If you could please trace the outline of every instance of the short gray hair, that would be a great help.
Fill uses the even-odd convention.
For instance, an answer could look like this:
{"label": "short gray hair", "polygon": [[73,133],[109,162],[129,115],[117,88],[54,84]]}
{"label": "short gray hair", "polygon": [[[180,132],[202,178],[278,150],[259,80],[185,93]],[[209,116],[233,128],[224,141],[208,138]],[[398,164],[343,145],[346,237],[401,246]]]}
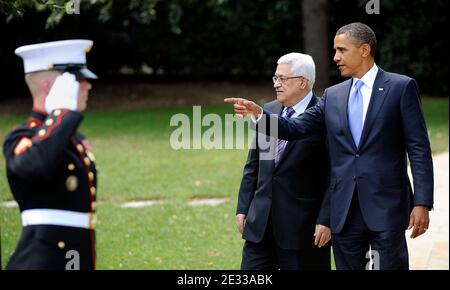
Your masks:
{"label": "short gray hair", "polygon": [[339,29],[336,33],[336,35],[345,34],[359,46],[365,43],[369,44],[371,48],[371,54],[373,58],[374,56],[377,43],[376,36],[374,32],[370,27],[363,23],[359,22],[354,22],[356,23],[351,23],[344,26]]}
{"label": "short gray hair", "polygon": [[277,64],[290,64],[292,65],[291,69],[292,73],[296,76],[302,76],[308,79],[308,85],[309,89],[312,89],[315,82],[315,64],[312,57],[309,55],[295,52],[291,52],[282,56],[278,59]]}

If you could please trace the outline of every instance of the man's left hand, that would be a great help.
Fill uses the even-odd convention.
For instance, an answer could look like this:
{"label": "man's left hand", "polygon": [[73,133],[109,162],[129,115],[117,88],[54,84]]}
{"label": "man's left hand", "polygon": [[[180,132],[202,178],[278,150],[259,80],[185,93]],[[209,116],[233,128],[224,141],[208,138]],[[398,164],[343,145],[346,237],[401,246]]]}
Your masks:
{"label": "man's left hand", "polygon": [[410,221],[409,223],[408,230],[412,228],[413,228],[412,232],[410,237],[413,239],[425,233],[429,226],[429,210],[427,206],[418,205],[413,207],[413,209],[410,216]]}
{"label": "man's left hand", "polygon": [[331,238],[331,232],[330,228],[327,227],[319,224],[317,224],[315,228],[315,234],[314,232],[315,239],[314,244],[320,248],[327,244],[328,242]]}

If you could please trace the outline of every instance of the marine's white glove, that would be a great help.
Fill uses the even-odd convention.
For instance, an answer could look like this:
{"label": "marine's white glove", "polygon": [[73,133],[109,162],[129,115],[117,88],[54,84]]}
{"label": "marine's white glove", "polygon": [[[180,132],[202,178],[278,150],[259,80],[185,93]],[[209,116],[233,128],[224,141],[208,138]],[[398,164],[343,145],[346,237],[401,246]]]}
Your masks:
{"label": "marine's white glove", "polygon": [[79,83],[74,75],[67,72],[57,77],[45,101],[45,108],[48,114],[49,113],[56,109],[67,109],[75,111],[77,110],[78,100]]}

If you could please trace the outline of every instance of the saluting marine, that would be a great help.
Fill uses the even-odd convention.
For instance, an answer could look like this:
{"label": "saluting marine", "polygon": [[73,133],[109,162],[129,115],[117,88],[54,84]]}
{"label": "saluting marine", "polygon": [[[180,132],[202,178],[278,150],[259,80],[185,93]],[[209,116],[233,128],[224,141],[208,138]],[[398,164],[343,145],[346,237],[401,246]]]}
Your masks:
{"label": "saluting marine", "polygon": [[89,40],[65,40],[24,46],[17,48],[15,53],[23,59],[26,82],[33,98],[33,110],[29,119],[6,136],[3,147],[7,168],[7,177],[13,195],[19,206],[23,228],[19,242],[5,269],[72,269],[91,270],[95,269],[95,236],[96,210],[95,205],[97,186],[95,159],[84,136],[77,131],[83,117],[81,113],[86,109],[88,94],[92,86],[86,79],[97,79],[97,76],[86,68],[86,54],[92,46],[93,42]]}

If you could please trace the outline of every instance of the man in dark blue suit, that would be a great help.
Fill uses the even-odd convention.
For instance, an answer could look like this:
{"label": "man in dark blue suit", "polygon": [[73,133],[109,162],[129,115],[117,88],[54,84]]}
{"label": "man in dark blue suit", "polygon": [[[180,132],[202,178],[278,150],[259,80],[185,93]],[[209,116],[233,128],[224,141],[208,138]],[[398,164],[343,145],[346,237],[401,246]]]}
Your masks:
{"label": "man in dark blue suit", "polygon": [[[360,23],[353,23],[340,28],[337,32],[334,41],[335,54],[334,59],[342,76],[352,78],[327,89],[319,103],[308,110],[299,118],[289,119],[274,115],[248,100],[236,98],[225,100],[234,104],[235,112],[240,115],[251,115],[266,118],[267,124],[278,121],[278,137],[289,140],[301,139],[322,130],[327,133],[331,166],[331,176],[326,199],[329,201],[333,249],[337,269],[366,269],[369,247],[374,257],[374,269],[409,269],[407,245],[404,230],[412,228],[411,239],[419,236],[427,230],[429,223],[428,211],[433,208],[433,170],[430,146],[417,85],[414,79],[405,76],[384,71],[375,64],[374,55],[376,44],[375,34],[367,25]],[[410,161],[414,187],[413,193],[407,173],[407,155]],[[264,128],[266,133],[270,135],[268,128]]]}
{"label": "man in dark blue suit", "polygon": [[[328,205],[321,212],[321,207],[324,199],[329,169],[324,132],[318,132],[305,139],[287,142],[281,139],[269,138],[275,154],[268,156],[265,148],[267,136],[259,134],[249,152],[239,192],[236,218],[238,229],[245,240],[241,268],[245,270],[330,270],[330,246],[328,242],[330,237]],[[312,91],[315,80],[315,65],[311,56],[298,53],[290,53],[280,57],[273,80],[277,98],[263,106],[267,109],[282,116],[294,118],[303,113],[306,109],[315,105],[318,100]],[[260,145],[258,140],[264,140]]]}

